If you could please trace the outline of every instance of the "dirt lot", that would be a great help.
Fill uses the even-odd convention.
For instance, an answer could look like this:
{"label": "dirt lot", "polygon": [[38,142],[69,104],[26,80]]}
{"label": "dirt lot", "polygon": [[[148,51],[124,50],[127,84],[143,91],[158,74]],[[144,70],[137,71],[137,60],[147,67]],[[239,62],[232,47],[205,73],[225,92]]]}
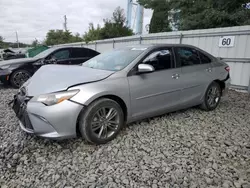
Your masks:
{"label": "dirt lot", "polygon": [[124,128],[118,138],[108,144],[100,146],[94,146],[86,143],[80,138],[59,142],[47,140],[28,135],[18,127],[18,122],[14,114],[7,104],[16,90],[0,88],[0,187],[101,187],[192,187],[225,187],[250,188],[250,96],[246,94],[230,91],[229,95],[220,105],[217,110],[210,112],[205,112],[195,108],[169,114],[129,125]]}

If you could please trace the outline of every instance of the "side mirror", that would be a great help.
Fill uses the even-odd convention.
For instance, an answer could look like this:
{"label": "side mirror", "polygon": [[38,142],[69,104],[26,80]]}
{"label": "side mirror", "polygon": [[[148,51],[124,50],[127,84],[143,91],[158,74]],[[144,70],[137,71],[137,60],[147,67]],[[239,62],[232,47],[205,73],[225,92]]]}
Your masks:
{"label": "side mirror", "polygon": [[32,65],[35,65],[40,66],[45,64],[45,63],[44,59],[42,59],[37,61]]}
{"label": "side mirror", "polygon": [[146,64],[139,64],[138,67],[138,72],[141,73],[148,73],[156,71],[155,70],[153,66]]}

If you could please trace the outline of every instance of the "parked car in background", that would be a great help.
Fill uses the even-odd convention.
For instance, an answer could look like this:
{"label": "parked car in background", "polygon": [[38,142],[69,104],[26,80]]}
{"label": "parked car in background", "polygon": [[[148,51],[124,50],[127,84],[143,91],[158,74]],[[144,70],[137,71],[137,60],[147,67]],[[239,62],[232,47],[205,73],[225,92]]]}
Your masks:
{"label": "parked car in background", "polygon": [[4,49],[0,51],[0,60],[8,60],[13,59],[24,58],[26,57],[25,53],[24,53],[21,51],[15,51],[16,49],[15,50],[11,49]]}
{"label": "parked car in background", "polygon": [[91,49],[80,47],[57,47],[55,48],[50,48],[40,53],[32,58],[24,58],[12,60],[2,61],[0,63],[0,80],[3,84],[7,85],[11,85],[16,88],[18,88],[34,74],[41,66],[49,64],[73,65],[78,65],[90,59],[99,54],[100,53]]}
{"label": "parked car in background", "polygon": [[25,54],[19,53],[20,54],[14,53],[7,53],[3,54],[3,60],[9,60],[13,59],[26,58]]}
{"label": "parked car in background", "polygon": [[14,98],[13,108],[19,119],[21,128],[25,131],[42,137],[53,138],[65,138],[74,137],[79,134],[91,143],[102,144],[114,139],[125,124],[138,120],[198,105],[203,109],[208,111],[213,110],[218,106],[222,95],[226,93],[230,82],[229,69],[228,65],[209,54],[195,47],[187,45],[169,45],[147,45],[128,47],[101,54],[79,66],[58,66],[50,65],[40,68],[21,88],[18,93]]}

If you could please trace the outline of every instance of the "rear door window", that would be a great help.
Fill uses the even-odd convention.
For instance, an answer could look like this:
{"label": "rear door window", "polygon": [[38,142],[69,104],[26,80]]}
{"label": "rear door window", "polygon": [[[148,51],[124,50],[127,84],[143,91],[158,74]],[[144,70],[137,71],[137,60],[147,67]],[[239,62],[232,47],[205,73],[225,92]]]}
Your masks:
{"label": "rear door window", "polygon": [[94,57],[100,54],[100,53],[91,49],[88,49],[89,57]]}
{"label": "rear door window", "polygon": [[72,58],[80,58],[89,57],[88,50],[89,49],[81,48],[72,48]]}
{"label": "rear door window", "polygon": [[200,56],[201,64],[206,64],[211,63],[211,59],[207,56],[204,54],[200,52],[199,51]]}
{"label": "rear door window", "polygon": [[190,48],[186,47],[177,47],[176,50],[176,58],[178,67],[182,67],[189,66],[199,65],[200,64],[200,60],[198,51],[195,49]]}

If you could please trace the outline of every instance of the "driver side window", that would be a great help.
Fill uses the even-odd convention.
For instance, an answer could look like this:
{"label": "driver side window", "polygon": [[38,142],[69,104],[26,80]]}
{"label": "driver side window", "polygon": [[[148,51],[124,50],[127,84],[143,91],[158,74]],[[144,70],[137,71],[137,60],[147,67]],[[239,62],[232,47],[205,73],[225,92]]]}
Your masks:
{"label": "driver side window", "polygon": [[61,50],[56,52],[52,55],[52,58],[54,58],[58,60],[68,59],[69,57],[70,52],[69,51],[68,49],[63,49],[65,50]]}
{"label": "driver side window", "polygon": [[164,49],[158,50],[153,52],[146,57],[143,62],[144,64],[148,64],[153,66],[156,72],[157,71],[167,69],[173,68],[173,61],[172,50],[170,48],[166,48]]}

